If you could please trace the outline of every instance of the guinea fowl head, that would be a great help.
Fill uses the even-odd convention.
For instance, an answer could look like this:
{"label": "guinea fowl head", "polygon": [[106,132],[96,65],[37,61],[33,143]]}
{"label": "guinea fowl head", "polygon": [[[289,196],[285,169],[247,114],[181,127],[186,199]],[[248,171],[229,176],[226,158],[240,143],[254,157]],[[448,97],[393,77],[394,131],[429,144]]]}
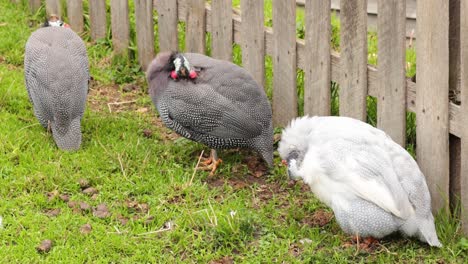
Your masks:
{"label": "guinea fowl head", "polygon": [[179,53],[172,53],[167,63],[167,67],[171,69],[172,69],[170,75],[172,79],[176,80],[180,78],[183,78],[188,79],[186,78],[194,79],[198,76],[196,72],[192,67],[190,63],[187,59],[186,57]]}
{"label": "guinea fowl head", "polygon": [[147,77],[149,82],[162,74],[166,77],[169,77],[175,80],[184,79],[194,79],[198,77],[197,73],[185,56],[180,53],[176,52],[160,52],[152,62],[147,71]]}
{"label": "guinea fowl head", "polygon": [[281,140],[278,147],[278,151],[282,159],[282,163],[288,166],[288,174],[291,179],[297,179],[302,178],[298,174],[298,168],[302,163],[305,155],[308,149],[308,139],[307,137],[311,130],[307,117],[299,118],[292,120],[290,125],[283,130]]}
{"label": "guinea fowl head", "polygon": [[58,16],[54,14],[53,14],[51,15],[50,15],[49,19],[45,21],[44,25],[42,26],[47,27],[59,27],[70,28],[70,26],[66,23],[61,20],[60,20]]}

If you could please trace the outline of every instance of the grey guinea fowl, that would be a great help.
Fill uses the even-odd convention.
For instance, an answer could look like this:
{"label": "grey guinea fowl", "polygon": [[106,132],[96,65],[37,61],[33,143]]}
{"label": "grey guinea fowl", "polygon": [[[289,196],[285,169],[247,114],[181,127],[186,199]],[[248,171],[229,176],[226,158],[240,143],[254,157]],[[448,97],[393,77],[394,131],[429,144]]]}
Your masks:
{"label": "grey guinea fowl", "polygon": [[[184,137],[204,144],[213,149],[211,158],[217,161],[215,149],[234,148],[249,148],[259,152],[265,161],[271,166],[273,162],[273,134],[271,106],[262,87],[258,85],[249,73],[244,69],[230,62],[214,59],[201,54],[190,53],[160,52],[152,62],[147,71],[150,94],[164,124],[169,128]],[[217,164],[211,168],[213,174]]]}
{"label": "grey guinea fowl", "polygon": [[300,178],[309,185],[315,196],[331,208],[334,212],[337,222],[346,233],[358,236],[380,238],[397,231],[409,236],[415,236],[433,246],[442,247],[436,233],[433,216],[431,212],[431,198],[424,176],[415,161],[406,150],[396,143],[382,131],[358,120],[344,117],[303,117],[292,121],[283,132],[278,151],[289,167],[288,172],[291,178],[296,179]]}
{"label": "grey guinea fowl", "polygon": [[64,23],[52,16],[50,21],[46,22],[43,27],[32,33],[27,42],[24,61],[26,86],[30,100],[33,105],[35,115],[41,124],[52,131],[52,135],[58,147],[65,150],[77,150],[81,144],[81,120],[84,112],[88,90],[89,72],[88,58],[85,45],[81,38]]}

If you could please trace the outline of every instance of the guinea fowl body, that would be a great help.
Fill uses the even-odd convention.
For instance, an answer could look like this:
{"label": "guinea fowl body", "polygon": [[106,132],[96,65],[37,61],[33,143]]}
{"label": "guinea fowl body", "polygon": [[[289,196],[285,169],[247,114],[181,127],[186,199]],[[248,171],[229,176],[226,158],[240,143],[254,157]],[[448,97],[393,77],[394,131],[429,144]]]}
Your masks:
{"label": "guinea fowl body", "polygon": [[333,210],[337,221],[345,233],[367,237],[381,238],[397,231],[409,236],[415,236],[433,246],[442,246],[437,237],[431,207],[431,197],[424,176],[410,154],[382,131],[360,121],[344,117],[305,117],[294,120],[284,131],[278,150],[282,158],[287,161],[290,178],[302,178],[310,187],[315,196]]}
{"label": "guinea fowl body", "polygon": [[25,57],[24,61],[26,86],[30,100],[33,105],[35,115],[43,127],[51,129],[53,137],[58,147],[65,150],[77,150],[81,144],[81,121],[85,108],[88,90],[89,68],[86,48],[80,37],[70,29],[57,26],[41,28],[32,33],[26,44]]}
{"label": "guinea fowl body", "polygon": [[262,87],[257,84],[246,70],[230,62],[217,60],[201,54],[189,53],[182,54],[190,63],[197,72],[197,77],[193,79],[183,78],[175,80],[170,77],[172,60],[174,53],[162,52],[156,57],[149,67],[147,72],[150,94],[163,122],[166,126],[182,136],[197,142],[202,143],[214,149],[239,148],[250,148],[260,153],[265,161],[271,166],[273,162],[273,131],[271,107]]}

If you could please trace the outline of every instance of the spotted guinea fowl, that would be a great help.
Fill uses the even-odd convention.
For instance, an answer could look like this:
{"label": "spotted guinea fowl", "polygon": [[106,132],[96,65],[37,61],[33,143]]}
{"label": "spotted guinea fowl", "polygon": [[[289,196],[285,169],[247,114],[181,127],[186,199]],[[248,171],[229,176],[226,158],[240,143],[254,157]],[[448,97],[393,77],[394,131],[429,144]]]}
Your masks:
{"label": "spotted guinea fowl", "polygon": [[71,30],[67,24],[52,15],[50,20],[45,23],[43,27],[32,33],[26,44],[24,64],[25,70],[25,80],[29,98],[33,105],[34,113],[41,125],[52,131],[52,135],[58,147],[65,150],[75,150],[80,147],[82,138],[81,129],[81,121],[85,108],[88,89],[89,72],[88,67],[88,60],[85,45],[79,36]]}
{"label": "spotted guinea fowl", "polygon": [[442,247],[438,239],[431,210],[431,198],[424,176],[415,161],[406,150],[396,143],[382,131],[358,120],[344,117],[304,117],[293,120],[289,126],[284,129],[278,150],[288,167],[289,176],[293,179],[303,179],[317,197],[334,211],[337,222],[346,233],[363,237],[380,238],[397,231],[409,236],[415,236],[432,246]]}
{"label": "spotted guinea fowl", "polygon": [[233,148],[249,148],[259,152],[265,161],[271,166],[273,162],[273,132],[271,107],[262,87],[258,85],[247,71],[231,62],[214,59],[200,54],[190,53],[160,52],[152,62],[147,71],[147,76],[150,94],[164,124],[169,128],[184,137],[204,144],[213,149],[212,154],[207,163],[212,162],[212,174],[221,160],[216,157],[216,149]]}

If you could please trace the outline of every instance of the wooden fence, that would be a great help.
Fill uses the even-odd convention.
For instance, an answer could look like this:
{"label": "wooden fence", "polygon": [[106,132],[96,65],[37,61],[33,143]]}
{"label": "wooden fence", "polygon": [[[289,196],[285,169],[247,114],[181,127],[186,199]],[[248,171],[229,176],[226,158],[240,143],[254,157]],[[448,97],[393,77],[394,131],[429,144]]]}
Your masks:
{"label": "wooden fence", "polygon": [[[340,84],[339,99],[340,114],[362,120],[366,119],[366,96],[377,97],[378,117],[377,126],[385,131],[398,143],[404,145],[406,132],[406,111],[415,112],[417,117],[417,160],[428,181],[434,211],[450,208],[449,204],[459,198],[461,202],[463,228],[468,234],[468,115],[461,113],[468,113],[468,86],[468,0],[429,0],[419,1],[417,7],[417,83],[405,78],[406,0],[378,0],[378,64],[376,68],[367,64],[367,0],[351,0],[341,1],[340,11],[341,27],[341,54],[331,50],[330,0],[305,0],[306,27],[305,40],[296,38],[296,1],[273,0],[273,28],[264,27],[264,2],[257,0],[242,0],[240,11],[232,12],[232,0],[212,0],[210,5],[203,0],[134,0],[137,45],[140,63],[144,70],[155,55],[154,36],[159,33],[159,46],[161,50],[175,50],[178,42],[177,29],[178,21],[186,21],[186,51],[205,53],[205,32],[211,32],[212,56],[227,60],[232,60],[232,43],[241,44],[243,65],[262,86],[265,78],[265,55],[273,57],[273,113],[275,125],[284,125],[297,115],[296,69],[303,69],[305,73],[304,112],[310,115],[330,115],[330,80]],[[129,44],[129,4],[127,0],[110,0],[112,39],[116,52],[125,52]],[[106,0],[89,0],[89,12],[91,35],[93,39],[106,37]],[[82,0],[68,0],[68,18],[72,28],[77,31],[83,31],[83,9]],[[449,101],[449,90],[458,86],[461,91],[461,106]],[[60,0],[46,0],[47,12],[60,14]],[[158,32],[153,31],[153,8],[158,12]],[[41,4],[41,0],[29,0],[33,10]]]}

